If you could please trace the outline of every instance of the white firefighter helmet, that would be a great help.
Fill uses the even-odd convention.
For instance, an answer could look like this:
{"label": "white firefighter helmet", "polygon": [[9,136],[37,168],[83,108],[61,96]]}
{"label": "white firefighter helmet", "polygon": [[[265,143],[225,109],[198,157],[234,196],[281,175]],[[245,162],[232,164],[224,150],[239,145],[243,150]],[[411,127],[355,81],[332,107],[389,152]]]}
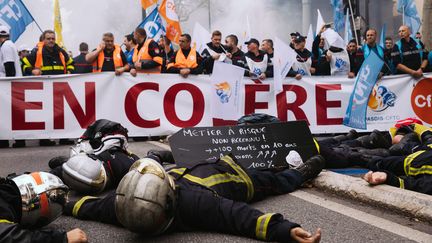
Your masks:
{"label": "white firefighter helmet", "polygon": [[55,175],[45,172],[32,172],[34,173],[21,175],[12,179],[20,191],[21,197],[22,215],[20,223],[23,227],[41,227],[48,224],[53,221],[61,215],[67,199],[68,187]]}
{"label": "white firefighter helmet", "polygon": [[84,193],[95,194],[102,192],[106,187],[108,183],[108,177],[102,161],[91,155],[81,153],[77,155],[70,158],[67,162],[62,165],[62,174],[64,183],[74,190],[80,193]]}
{"label": "white firefighter helmet", "polygon": [[115,205],[116,215],[120,223],[125,227],[134,232],[151,234],[156,235],[164,232],[170,225],[174,219],[175,207],[175,184],[173,179],[163,168],[158,162],[149,158],[144,158],[137,161],[131,166],[130,170],[123,178],[119,184],[116,193],[116,201]]}

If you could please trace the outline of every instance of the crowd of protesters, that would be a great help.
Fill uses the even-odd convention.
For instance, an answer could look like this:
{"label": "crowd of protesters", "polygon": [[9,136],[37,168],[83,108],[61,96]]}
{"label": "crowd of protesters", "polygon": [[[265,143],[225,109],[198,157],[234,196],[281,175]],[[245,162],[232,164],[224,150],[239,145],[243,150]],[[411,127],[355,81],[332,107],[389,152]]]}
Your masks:
{"label": "crowd of protesters", "polygon": [[[185,78],[191,74],[212,74],[214,61],[219,61],[238,66],[245,70],[245,75],[258,83],[273,76],[273,64],[274,48],[272,39],[265,39],[260,43],[257,39],[252,38],[245,42],[247,50],[243,51],[237,35],[231,34],[226,36],[223,43],[223,34],[217,30],[212,32],[211,38],[204,48],[199,48],[192,44],[192,39],[190,35],[185,33],[181,35],[178,46],[174,49],[170,40],[162,35],[157,41],[147,37],[146,31],[142,28],[136,28],[134,32],[125,36],[122,45],[116,44],[113,33],[104,33],[100,44],[93,51],[89,51],[88,44],[83,42],[79,46],[80,54],[74,58],[63,48],[56,44],[56,36],[54,31],[48,30],[44,31],[35,47],[31,49],[20,47],[18,51],[13,42],[9,40],[9,29],[0,25],[0,41],[2,45],[0,56],[0,76],[6,76],[57,75],[61,74],[101,72],[109,71],[119,75],[128,72],[134,77],[138,73],[177,73]],[[432,72],[432,52],[428,52],[421,40],[421,33],[416,33],[415,37],[411,35],[409,27],[404,25],[399,28],[399,40],[395,41],[390,37],[386,37],[384,48],[377,43],[377,31],[373,29],[368,29],[365,34],[364,44],[359,45],[356,40],[351,40],[346,47],[339,44],[343,41],[330,42],[326,33],[330,26],[323,26],[313,41],[311,50],[306,49],[306,37],[298,32],[290,33],[291,39],[290,46],[296,53],[296,60],[287,75],[301,81],[303,76],[337,76],[345,76],[351,78],[355,78],[363,62],[371,52],[375,52],[385,63],[381,71],[383,75],[402,74],[408,74],[416,78],[422,77],[424,72]],[[53,140],[44,139],[39,142],[41,146],[51,146],[56,144]],[[25,147],[24,140],[16,140],[12,147]],[[61,139],[59,144],[72,144],[73,140]],[[9,147],[8,141],[1,140],[0,147]]]}

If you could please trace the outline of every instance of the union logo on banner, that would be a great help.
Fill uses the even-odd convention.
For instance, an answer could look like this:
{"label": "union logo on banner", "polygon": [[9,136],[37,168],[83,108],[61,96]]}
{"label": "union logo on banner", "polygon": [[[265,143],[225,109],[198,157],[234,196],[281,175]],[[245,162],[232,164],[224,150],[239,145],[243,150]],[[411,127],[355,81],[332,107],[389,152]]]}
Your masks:
{"label": "union logo on banner", "polygon": [[416,115],[422,120],[432,125],[432,78],[425,78],[418,82],[414,88],[411,94],[411,105]]}
{"label": "union logo on banner", "polygon": [[396,94],[393,92],[387,87],[383,85],[376,85],[372,91],[372,92],[369,99],[368,106],[370,109],[376,112],[380,112],[385,110],[390,107],[393,107],[397,98]]}
{"label": "union logo on banner", "polygon": [[215,85],[216,87],[216,94],[217,94],[219,98],[221,103],[228,103],[230,98],[232,94],[232,90],[231,87],[228,82],[225,81]]}

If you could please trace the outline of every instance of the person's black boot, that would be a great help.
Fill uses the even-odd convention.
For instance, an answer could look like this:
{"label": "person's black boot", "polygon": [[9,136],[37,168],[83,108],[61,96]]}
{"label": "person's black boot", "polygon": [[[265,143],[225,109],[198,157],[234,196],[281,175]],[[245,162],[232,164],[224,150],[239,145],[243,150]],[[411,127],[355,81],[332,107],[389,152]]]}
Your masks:
{"label": "person's black boot", "polygon": [[421,138],[422,144],[427,145],[432,144],[432,132],[430,131],[426,131],[428,132],[424,132],[421,136]]}
{"label": "person's black boot", "polygon": [[325,166],[325,160],[323,156],[319,155],[316,155],[310,158],[301,165],[298,167],[294,169],[300,172],[304,179],[304,181],[307,181],[316,177],[322,170]]}
{"label": "person's black boot", "polygon": [[416,133],[411,133],[404,135],[402,139],[399,142],[399,143],[392,145],[389,149],[390,153],[393,155],[401,155],[408,154],[412,153],[412,149],[411,146],[406,146],[409,144],[418,144],[421,142],[420,141]]}
{"label": "person's black boot", "polygon": [[68,139],[59,139],[59,144],[62,145],[72,145],[76,143],[72,140]]}
{"label": "person's black boot", "polygon": [[347,134],[335,136],[333,138],[338,141],[341,142],[343,141],[356,139],[358,137],[358,133],[355,131],[357,130],[351,129]]}
{"label": "person's black boot", "polygon": [[15,140],[15,141],[12,145],[13,148],[21,148],[26,146],[25,140]]}
{"label": "person's black boot", "polygon": [[374,130],[370,135],[366,135],[358,138],[356,139],[361,143],[362,147],[371,149],[378,148],[384,148],[388,149],[391,145],[391,141],[390,137],[387,137],[383,135],[380,131],[376,130]]}
{"label": "person's black boot", "polygon": [[148,150],[147,156],[155,156],[160,159],[158,160],[162,163],[164,162],[174,164],[175,162],[171,151],[167,150],[150,150],[149,152]]}
{"label": "person's black boot", "polygon": [[42,146],[55,146],[56,144],[56,142],[52,140],[48,139],[42,139],[40,140],[39,141],[39,145]]}
{"label": "person's black boot", "polygon": [[0,148],[8,148],[9,146],[9,141],[7,140],[0,140]]}

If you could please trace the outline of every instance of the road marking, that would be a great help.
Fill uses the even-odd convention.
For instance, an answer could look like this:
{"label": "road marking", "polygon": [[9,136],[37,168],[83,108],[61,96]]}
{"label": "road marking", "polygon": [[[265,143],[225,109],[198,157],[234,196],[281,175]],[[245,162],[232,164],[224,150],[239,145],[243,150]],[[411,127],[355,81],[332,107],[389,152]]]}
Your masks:
{"label": "road marking", "polygon": [[289,194],[296,197],[306,201],[328,209],[333,211],[376,227],[398,235],[417,242],[432,242],[432,235],[401,225],[379,217],[346,206],[320,197],[300,190]]}
{"label": "road marking", "polygon": [[147,143],[149,143],[158,147],[160,147],[164,149],[172,151],[171,150],[171,149],[169,145],[156,141],[147,141]]}

